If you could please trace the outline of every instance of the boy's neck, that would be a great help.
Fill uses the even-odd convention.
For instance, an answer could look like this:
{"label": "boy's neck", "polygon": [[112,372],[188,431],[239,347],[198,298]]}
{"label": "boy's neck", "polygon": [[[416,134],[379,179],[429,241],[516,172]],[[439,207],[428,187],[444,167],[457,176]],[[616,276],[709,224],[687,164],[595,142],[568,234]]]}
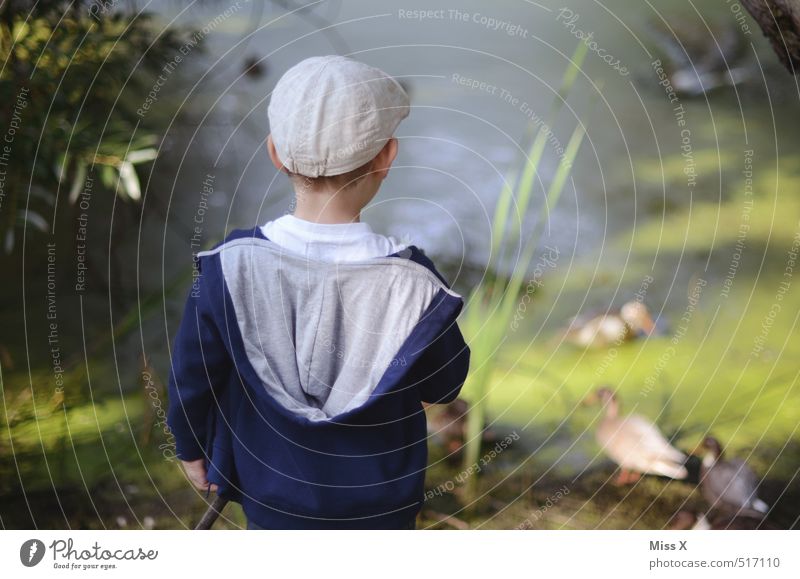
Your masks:
{"label": "boy's neck", "polygon": [[360,213],[367,201],[361,193],[355,190],[337,193],[324,191],[305,192],[296,190],[296,205],[293,214],[296,218],[311,222],[323,224],[343,224],[360,222]]}
{"label": "boy's neck", "polygon": [[299,201],[293,213],[294,217],[306,221],[322,224],[339,224],[356,223],[360,221],[360,210],[355,211],[343,209],[338,209],[330,207],[321,208],[302,207]]}

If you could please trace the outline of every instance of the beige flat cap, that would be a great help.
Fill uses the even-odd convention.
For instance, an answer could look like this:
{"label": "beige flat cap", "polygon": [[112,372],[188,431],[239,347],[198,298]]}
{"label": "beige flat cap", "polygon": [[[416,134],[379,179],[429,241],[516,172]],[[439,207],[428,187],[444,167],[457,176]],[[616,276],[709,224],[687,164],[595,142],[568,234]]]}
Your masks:
{"label": "beige flat cap", "polygon": [[374,158],[393,134],[401,120],[409,114],[409,97],[396,80],[380,70],[346,57],[332,55],[308,58],[288,70],[277,83],[270,100],[268,114],[272,138],[280,160],[289,172],[311,177],[339,175],[358,168]]}

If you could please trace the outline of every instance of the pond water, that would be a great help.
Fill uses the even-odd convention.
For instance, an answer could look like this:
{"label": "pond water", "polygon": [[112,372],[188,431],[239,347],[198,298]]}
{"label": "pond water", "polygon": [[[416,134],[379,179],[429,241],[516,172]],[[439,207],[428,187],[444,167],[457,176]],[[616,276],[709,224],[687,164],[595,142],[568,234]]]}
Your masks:
{"label": "pond water", "polygon": [[[288,5],[253,3],[227,14],[228,4],[212,2],[180,13],[172,3],[149,4],[177,14],[177,22],[201,30],[210,28],[205,54],[190,55],[186,67],[196,84],[187,95],[185,109],[194,122],[172,132],[178,146],[156,164],[154,193],[171,192],[171,218],[190,223],[197,212],[203,180],[210,174],[215,185],[202,233],[206,242],[219,237],[224,229],[261,223],[291,210],[290,184],[267,161],[262,142],[268,131],[266,109],[270,92],[282,72],[304,57],[338,51],[381,67],[402,80],[412,96],[412,115],[399,127],[400,156],[379,196],[363,217],[377,229],[417,244],[442,261],[467,266],[454,281],[475,282],[468,274],[486,263],[492,209],[504,181],[520,169],[535,125],[547,119],[547,112],[578,39],[590,34],[596,42],[564,110],[553,124],[533,208],[522,220],[528,226],[542,207],[543,192],[559,160],[558,152],[578,122],[587,125],[588,136],[573,171],[574,177],[550,219],[544,242],[559,248],[562,254],[593,260],[608,256],[609,246],[622,235],[700,202],[725,203],[741,190],[746,150],[756,150],[756,166],[771,172],[775,157],[797,158],[798,140],[789,121],[798,110],[797,87],[776,65],[758,30],[745,35],[729,6],[704,7],[702,16],[677,9],[672,2],[654,2],[652,10],[636,2],[617,1],[602,5],[588,0],[563,4],[519,1],[462,3],[458,9],[431,9],[428,3],[327,2],[287,16]],[[726,82],[709,61],[722,50],[728,64],[745,79],[740,85],[710,90],[708,96],[691,96],[690,65],[665,57],[685,49],[692,57],[697,75],[709,88]],[[690,87],[675,97],[662,83],[661,67],[672,76],[666,82]],[[262,76],[244,75],[245,60],[260,59]],[[666,41],[669,31],[660,18],[677,26],[678,40]],[[655,269],[672,270],[673,263],[656,264]],[[662,231],[666,238],[681,232]]]}

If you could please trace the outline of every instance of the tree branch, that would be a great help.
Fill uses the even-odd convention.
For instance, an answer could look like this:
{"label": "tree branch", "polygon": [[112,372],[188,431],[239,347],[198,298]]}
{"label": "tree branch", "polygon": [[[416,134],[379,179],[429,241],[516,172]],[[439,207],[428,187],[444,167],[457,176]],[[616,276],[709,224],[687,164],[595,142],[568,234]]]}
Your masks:
{"label": "tree branch", "polygon": [[800,67],[800,0],[742,0],[743,5],[759,25],[765,35],[769,40],[774,50],[783,64],[791,73],[796,74]]}

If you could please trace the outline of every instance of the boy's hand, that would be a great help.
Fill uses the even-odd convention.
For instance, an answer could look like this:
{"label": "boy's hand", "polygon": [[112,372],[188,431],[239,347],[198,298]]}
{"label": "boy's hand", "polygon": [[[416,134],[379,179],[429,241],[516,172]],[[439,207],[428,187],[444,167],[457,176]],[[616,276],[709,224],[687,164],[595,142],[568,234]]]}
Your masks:
{"label": "boy's hand", "polygon": [[[205,491],[209,491],[209,484],[206,478],[207,471],[206,471],[204,459],[199,459],[192,461],[181,461],[183,467],[190,481],[198,490]],[[210,484],[210,491],[216,492],[218,488],[216,484]]]}

